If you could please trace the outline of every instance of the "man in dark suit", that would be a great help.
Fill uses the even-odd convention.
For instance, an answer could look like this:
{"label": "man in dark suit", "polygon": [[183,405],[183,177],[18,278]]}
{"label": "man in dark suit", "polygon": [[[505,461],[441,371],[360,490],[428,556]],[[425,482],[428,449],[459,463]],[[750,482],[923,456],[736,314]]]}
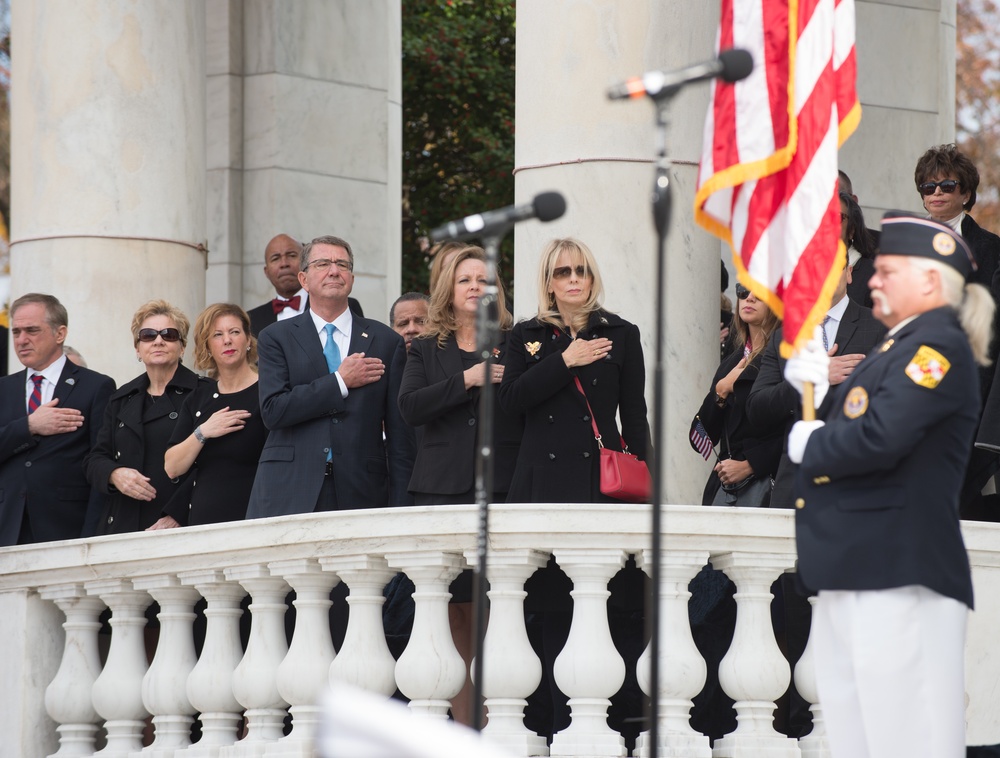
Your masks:
{"label": "man in dark suit", "polygon": [[[964,647],[967,616],[973,602],[971,571],[959,524],[959,495],[979,414],[978,364],[987,362],[994,306],[986,288],[970,282],[976,267],[971,248],[950,226],[890,211],[883,219],[881,249],[871,283],[877,316],[889,329],[886,339],[835,392],[822,421],[796,422],[788,440],[789,457],[799,464],[796,482],[796,538],[799,574],[806,587],[819,592],[812,619],[817,684],[834,757],[917,756],[958,758],[965,755]],[[825,352],[814,342],[786,363],[786,376],[798,388],[812,381],[818,401],[827,393]]]}
{"label": "man in dark suit", "polygon": [[[831,301],[824,328],[827,335],[827,348],[831,356],[829,380],[832,386],[843,382],[871,349],[880,342],[885,333],[885,327],[875,319],[870,309],[858,305],[846,296],[846,289],[851,280],[851,272],[848,266],[843,273]],[[783,377],[785,361],[780,355],[779,348],[783,334],[779,327],[765,350],[758,375],[748,396],[745,412],[751,424],[762,430],[769,430],[783,424],[787,433],[795,421],[801,417],[801,403],[798,393]],[[791,508],[793,504],[792,492],[795,470],[785,451],[782,456],[776,476],[771,499],[771,507]]]}
{"label": "man in dark suit", "polygon": [[347,305],[353,282],[354,255],[347,241],[329,235],[311,241],[303,250],[299,281],[309,295],[309,309],[299,316],[277,323],[262,332],[259,341],[260,394],[262,417],[270,432],[261,456],[246,517],[250,518],[343,509],[408,505],[413,501],[407,490],[415,453],[414,431],[403,422],[396,402],[406,357],[403,339],[384,324],[353,315]]}
{"label": "man in dark suit", "polygon": [[11,334],[14,350],[25,369],[0,379],[0,546],[77,538],[92,535],[103,504],[103,495],[90,487],[84,476],[83,461],[93,445],[110,395],[116,387],[112,379],[66,360],[62,348],[67,334],[67,311],[54,296],[34,293],[20,297],[11,305]]}
{"label": "man in dark suit", "polygon": [[[284,234],[279,234],[270,240],[265,249],[264,274],[275,288],[276,297],[270,301],[248,311],[251,325],[251,331],[256,337],[267,326],[281,320],[291,318],[304,312],[308,304],[308,294],[301,286],[298,278],[302,246],[296,239]],[[352,312],[360,317],[364,315],[359,303],[353,298],[349,298],[349,305]]]}
{"label": "man in dark suit", "polygon": [[0,325],[0,377],[6,376],[8,372],[7,370],[8,364],[8,352],[9,330],[6,326]]}

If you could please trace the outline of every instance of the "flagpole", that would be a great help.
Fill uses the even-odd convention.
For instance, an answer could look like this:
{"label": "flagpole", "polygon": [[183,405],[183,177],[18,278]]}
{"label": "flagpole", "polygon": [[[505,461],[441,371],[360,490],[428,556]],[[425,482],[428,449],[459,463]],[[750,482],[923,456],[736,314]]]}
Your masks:
{"label": "flagpole", "polygon": [[803,382],[802,401],[802,420],[807,421],[815,421],[814,388],[811,382]]}

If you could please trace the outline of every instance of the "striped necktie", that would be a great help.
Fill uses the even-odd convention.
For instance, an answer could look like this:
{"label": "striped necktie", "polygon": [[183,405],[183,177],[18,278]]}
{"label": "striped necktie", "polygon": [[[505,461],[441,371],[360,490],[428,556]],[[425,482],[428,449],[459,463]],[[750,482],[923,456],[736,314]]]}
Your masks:
{"label": "striped necktie", "polygon": [[33,389],[28,401],[28,410],[27,412],[29,415],[39,408],[41,404],[41,388],[44,377],[40,374],[34,374],[30,377],[34,384]]}
{"label": "striped necktie", "polygon": [[828,351],[830,346],[827,331],[827,325],[831,318],[829,315],[825,315],[821,328],[822,329],[823,345],[824,349]]}

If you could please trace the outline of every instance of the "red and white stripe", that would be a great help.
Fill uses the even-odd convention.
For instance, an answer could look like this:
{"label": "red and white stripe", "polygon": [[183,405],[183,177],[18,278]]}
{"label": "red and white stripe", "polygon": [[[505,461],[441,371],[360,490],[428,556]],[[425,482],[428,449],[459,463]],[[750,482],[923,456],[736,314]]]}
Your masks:
{"label": "red and white stripe", "polygon": [[860,122],[860,108],[855,91],[854,0],[723,0],[717,48],[741,47],[750,51],[756,64],[749,78],[731,85],[716,81],[708,114],[694,213],[700,225],[730,243],[739,280],[784,319],[784,354],[810,336],[825,313],[845,262],[843,245],[839,244],[840,210],[837,194],[837,150]]}

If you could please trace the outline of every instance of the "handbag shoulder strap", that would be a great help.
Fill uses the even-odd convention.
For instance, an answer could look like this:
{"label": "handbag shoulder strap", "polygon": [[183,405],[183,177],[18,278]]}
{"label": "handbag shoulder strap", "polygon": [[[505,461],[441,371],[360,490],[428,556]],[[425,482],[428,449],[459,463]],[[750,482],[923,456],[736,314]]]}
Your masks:
{"label": "handbag shoulder strap", "polygon": [[[584,398],[587,406],[595,439],[597,441],[599,448],[603,448],[602,436],[597,425],[595,415],[590,405],[589,400],[578,377],[574,375],[574,382],[578,390]],[[627,453],[628,449],[623,437],[620,436],[622,450]]]}

